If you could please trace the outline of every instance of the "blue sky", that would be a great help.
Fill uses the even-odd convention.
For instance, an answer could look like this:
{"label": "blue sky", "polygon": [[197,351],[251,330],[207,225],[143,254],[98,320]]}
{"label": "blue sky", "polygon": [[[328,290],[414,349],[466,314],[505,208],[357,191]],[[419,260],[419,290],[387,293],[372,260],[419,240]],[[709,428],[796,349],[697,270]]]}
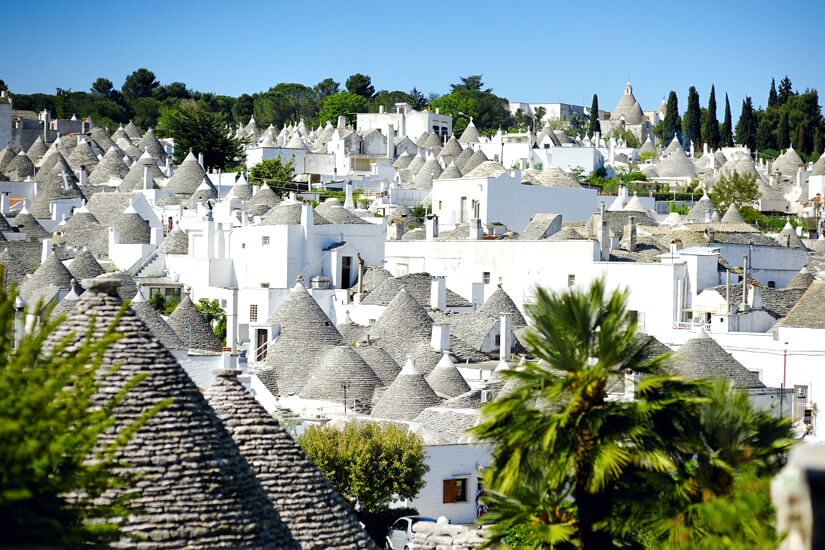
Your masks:
{"label": "blue sky", "polygon": [[17,93],[54,92],[56,87],[87,90],[97,77],[106,76],[119,88],[126,76],[140,66],[153,70],[162,84],[180,80],[193,89],[232,95],[265,90],[279,82],[297,82],[312,85],[329,76],[342,83],[355,71],[371,75],[376,89],[411,89],[443,93],[462,75],[483,74],[486,85],[509,100],[590,104],[593,93],[598,93],[601,109],[613,109],[629,76],[643,109],[654,109],[671,88],[678,93],[680,112],[685,112],[688,86],[695,85],[705,106],[711,84],[715,84],[721,119],[725,92],[729,93],[734,118],[738,117],[743,96],[752,95],[756,106],[766,103],[770,79],[789,75],[796,89],[816,88],[825,93],[825,53],[818,40],[825,10],[825,1],[795,2],[656,2],[482,1],[400,2],[307,0],[246,2],[170,0],[130,1],[6,1],[2,11],[5,48],[0,61],[0,77]]}

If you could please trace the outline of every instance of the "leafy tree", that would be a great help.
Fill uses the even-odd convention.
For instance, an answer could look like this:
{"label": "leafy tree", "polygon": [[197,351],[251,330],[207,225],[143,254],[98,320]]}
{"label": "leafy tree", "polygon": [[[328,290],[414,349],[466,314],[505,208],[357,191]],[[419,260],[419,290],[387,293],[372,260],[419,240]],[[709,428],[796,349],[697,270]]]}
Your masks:
{"label": "leafy tree", "polygon": [[758,127],[758,122],[756,116],[753,111],[753,103],[750,97],[746,97],[742,102],[742,111],[736,124],[736,142],[740,145],[745,145],[752,151],[756,149],[756,135]]}
{"label": "leafy tree", "polygon": [[161,101],[169,99],[189,99],[192,95],[190,91],[187,89],[185,84],[181,82],[173,82],[167,85],[157,87],[152,94],[154,98]]}
{"label": "leafy tree", "polygon": [[776,143],[779,149],[786,149],[790,144],[790,137],[789,116],[787,110],[784,110],[780,116],[779,123],[777,127]]}
{"label": "leafy tree", "polygon": [[452,115],[454,121],[453,128],[454,133],[460,134],[469,122],[466,118],[459,115],[459,111],[472,117],[475,125],[481,131],[491,132],[501,128],[508,128],[512,121],[508,101],[493,94],[491,89],[482,89],[481,75],[475,75],[468,77],[462,77],[460,84],[451,84],[452,92],[431,101],[432,108],[439,108],[442,114]]}
{"label": "leafy tree", "polygon": [[601,133],[601,129],[599,121],[599,114],[598,99],[597,94],[594,94],[591,105],[589,125],[587,134],[591,137],[597,133]]}
{"label": "leafy tree", "polygon": [[724,120],[720,130],[720,145],[726,147],[731,147],[735,144],[733,143],[732,120],[728,95],[726,92],[725,97],[725,107]]}
{"label": "leafy tree", "polygon": [[535,123],[541,127],[543,120],[547,113],[546,108],[542,106],[535,107],[534,113]]}
{"label": "leafy tree", "polygon": [[733,203],[738,210],[743,206],[750,206],[756,203],[761,195],[755,174],[749,174],[741,175],[734,171],[731,175],[723,174],[718,181],[713,187],[711,194],[712,200],[720,209],[725,210]]}
{"label": "leafy tree", "polygon": [[152,97],[141,97],[130,102],[134,113],[133,122],[140,128],[146,129],[155,126],[160,115],[160,111],[161,103]]}
{"label": "leafy tree", "polygon": [[701,111],[699,101],[699,96],[696,90],[692,85],[689,89],[687,110],[683,119],[683,134],[685,138],[685,142],[683,145],[687,146],[691,142],[697,147],[701,146]]}
{"label": "leafy tree", "polygon": [[493,92],[491,88],[482,91],[483,83],[482,81],[483,75],[472,75],[467,77],[460,77],[460,83],[456,84],[451,84],[451,92],[454,92],[458,90],[475,91],[481,91],[488,93]]}
{"label": "leafy tree", "polygon": [[122,92],[127,99],[132,100],[144,97],[150,97],[155,89],[159,86],[159,82],[155,78],[155,74],[147,69],[143,68],[139,68],[128,76],[126,78],[122,86]]}
{"label": "leafy tree", "polygon": [[7,91],[8,89],[8,87],[3,79],[0,79],[0,91]]}
{"label": "leafy tree", "polygon": [[72,113],[72,105],[70,97],[71,90],[69,89],[56,88],[56,95],[55,103],[56,111],[56,115],[58,119],[66,119],[70,117]]}
{"label": "leafy tree", "polygon": [[287,163],[283,163],[280,157],[272,159],[268,159],[261,162],[252,167],[249,172],[249,181],[250,185],[261,185],[265,183],[276,188],[282,187],[286,184],[292,182],[294,178],[294,172],[293,159],[290,159]]}
{"label": "leafy tree", "polygon": [[705,119],[705,123],[703,127],[703,139],[708,145],[711,150],[719,147],[720,140],[719,127],[716,111],[715,86],[712,85],[708,104],[707,113]]}
{"label": "leafy tree", "polygon": [[150,297],[149,304],[157,311],[161,313],[165,312],[166,304],[166,300],[163,294],[157,291]]}
{"label": "leafy tree", "polygon": [[232,112],[233,118],[236,123],[246,124],[252,116],[254,112],[254,101],[251,95],[246,94],[242,94],[232,108]]}
{"label": "leafy tree", "polygon": [[297,122],[302,118],[312,119],[317,115],[316,93],[314,89],[298,83],[280,83],[261,94],[254,94],[253,99],[254,104],[253,112],[257,122],[263,127],[273,124],[277,126],[283,126],[289,122]]}
{"label": "leafy tree", "polygon": [[355,73],[347,79],[346,84],[347,91],[365,98],[368,100],[372,98],[375,94],[375,89],[371,82],[370,76],[359,73]]}
{"label": "leafy tree", "polygon": [[785,105],[794,94],[791,81],[787,75],[780,81],[778,94],[777,99],[777,106]]}
{"label": "leafy tree", "polygon": [[184,105],[175,110],[169,117],[169,128],[171,136],[175,141],[174,159],[177,165],[181,163],[190,150],[204,155],[204,167],[208,170],[214,168],[224,168],[235,165],[241,160],[243,152],[241,142],[234,138],[228,137],[225,126],[220,115]]}
{"label": "leafy tree", "polygon": [[673,137],[681,135],[681,119],[678,110],[678,99],[675,91],[670,91],[668,98],[665,116],[664,118],[662,132],[662,137],[664,144],[669,144]]}
{"label": "leafy tree", "polygon": [[171,295],[167,297],[165,304],[165,309],[164,314],[169,316],[180,303],[180,297],[176,295]]}
{"label": "leafy tree", "polygon": [[775,107],[778,103],[778,99],[775,84],[775,80],[776,79],[772,78],[771,83],[769,94],[768,103],[768,107]]}
{"label": "leafy tree", "polygon": [[[490,522],[493,541],[501,541],[515,524],[527,524],[539,548],[560,548],[565,541],[586,549],[614,548],[614,538],[628,538],[630,529],[645,525],[656,512],[660,492],[668,487],[666,472],[676,470],[681,459],[679,427],[694,424],[701,385],[662,374],[663,358],[645,359],[646,342],[638,337],[637,316],[626,308],[627,291],[608,291],[601,279],[588,288],[559,292],[538,289],[534,303],[527,306],[532,325],[524,343],[537,361],[505,375],[521,382],[511,394],[484,406],[482,423],[471,432],[494,445],[492,464],[485,476],[491,510],[483,519]],[[646,376],[637,384],[638,400],[606,400],[606,386],[612,377],[624,377],[628,370]]]}
{"label": "leafy tree", "polygon": [[329,425],[309,427],[297,440],[315,464],[325,475],[337,492],[354,508],[356,503],[366,512],[376,512],[385,509],[394,500],[414,498],[424,486],[423,476],[430,469],[425,463],[425,449],[421,438],[404,427],[393,424],[383,425],[371,422],[348,423],[340,430]]}
{"label": "leafy tree", "polygon": [[316,102],[320,105],[326,97],[339,93],[340,83],[330,78],[326,78],[318,83],[314,88],[314,90],[316,97]]}
{"label": "leafy tree", "polygon": [[395,91],[379,90],[373,98],[370,105],[370,112],[378,112],[379,106],[383,106],[386,112],[391,112],[394,108],[396,103],[410,103],[411,99],[410,95],[406,92],[397,90]]}
{"label": "leafy tree", "polygon": [[324,101],[323,106],[319,114],[320,121],[323,123],[330,120],[334,126],[337,121],[338,116],[346,116],[349,123],[354,123],[356,113],[361,113],[368,112],[369,108],[369,102],[364,96],[348,92],[341,92],[327,97]]}
{"label": "leafy tree", "polygon": [[[114,427],[113,409],[143,377],[134,377],[120,393],[103,400],[98,394],[103,352],[121,336],[115,331],[116,319],[101,338],[92,340],[92,329],[77,344],[63,340],[47,350],[44,344],[46,339],[64,318],[36,322],[32,330],[16,336],[14,301],[17,292],[0,290],[0,440],[0,520],[4,543],[14,546],[43,545],[76,548],[97,546],[120,536],[116,521],[126,512],[121,498],[111,502],[99,498],[108,487],[131,483],[128,475],[115,473],[114,453],[117,447],[128,442],[135,428],[152,415],[148,412],[134,425],[121,427],[123,436],[113,447],[96,448],[99,434]],[[15,348],[15,336],[20,338]],[[40,311],[40,303],[33,310]]]}
{"label": "leafy tree", "polygon": [[424,109],[427,105],[427,99],[424,94],[414,87],[410,90],[409,94],[410,98],[410,104],[413,109],[420,110]]}
{"label": "leafy tree", "polygon": [[101,77],[96,79],[91,88],[91,93],[99,95],[105,97],[111,97],[114,87],[110,79],[105,78]]}
{"label": "leafy tree", "polygon": [[202,297],[195,306],[203,315],[212,327],[217,338],[221,341],[222,345],[226,344],[227,326],[226,313],[217,300],[210,300]]}

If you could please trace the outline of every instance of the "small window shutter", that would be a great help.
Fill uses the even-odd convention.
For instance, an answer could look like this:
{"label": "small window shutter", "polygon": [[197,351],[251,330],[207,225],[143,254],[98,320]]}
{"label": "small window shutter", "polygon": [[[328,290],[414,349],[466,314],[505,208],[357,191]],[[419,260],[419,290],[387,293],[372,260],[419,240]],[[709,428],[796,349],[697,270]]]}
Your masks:
{"label": "small window shutter", "polygon": [[456,485],[454,480],[444,480],[443,483],[443,503],[456,503]]}

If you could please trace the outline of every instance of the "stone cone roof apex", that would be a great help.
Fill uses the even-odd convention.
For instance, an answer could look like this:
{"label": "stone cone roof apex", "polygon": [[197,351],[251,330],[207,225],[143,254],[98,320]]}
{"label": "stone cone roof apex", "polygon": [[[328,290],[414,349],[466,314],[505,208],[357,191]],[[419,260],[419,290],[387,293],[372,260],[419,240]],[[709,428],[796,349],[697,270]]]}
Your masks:
{"label": "stone cone roof apex", "polygon": [[420,374],[418,370],[415,366],[415,362],[412,354],[408,355],[404,366],[400,372],[398,376],[407,375],[416,375]]}
{"label": "stone cone roof apex", "polygon": [[455,365],[450,356],[450,352],[445,352],[442,357],[436,365],[435,369],[444,368],[450,368],[455,366]]}

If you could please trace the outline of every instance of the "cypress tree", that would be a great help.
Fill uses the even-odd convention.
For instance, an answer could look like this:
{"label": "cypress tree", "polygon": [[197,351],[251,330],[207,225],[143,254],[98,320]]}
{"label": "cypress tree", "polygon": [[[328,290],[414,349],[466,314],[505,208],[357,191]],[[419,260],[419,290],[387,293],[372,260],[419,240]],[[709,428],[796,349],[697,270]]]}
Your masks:
{"label": "cypress tree", "polygon": [[805,130],[805,124],[799,124],[798,127],[796,150],[802,152],[806,151],[807,147],[807,140]]}
{"label": "cypress tree", "polygon": [[663,123],[663,137],[665,146],[673,139],[674,135],[681,135],[681,119],[678,112],[678,100],[675,91],[670,91],[668,98],[665,117]]}
{"label": "cypress tree", "polygon": [[705,123],[703,129],[703,138],[711,150],[718,148],[720,139],[719,134],[719,126],[716,111],[715,86],[712,85],[712,88],[710,93]]}
{"label": "cypress tree", "polygon": [[777,95],[775,84],[775,80],[776,79],[772,78],[768,101],[768,108],[776,106],[778,100]]}
{"label": "cypress tree", "polygon": [[776,141],[779,149],[785,149],[789,147],[790,143],[790,132],[788,114],[787,110],[783,110],[777,129],[777,137]]}
{"label": "cypress tree", "polygon": [[787,75],[780,81],[777,103],[780,106],[786,104],[792,95],[794,95],[791,81]]}
{"label": "cypress tree", "polygon": [[757,139],[757,120],[753,111],[752,101],[750,97],[746,97],[742,103],[742,108],[740,116],[736,126],[736,140],[738,144],[746,146],[752,151],[755,149]]}
{"label": "cypress tree", "polygon": [[699,102],[699,96],[694,86],[691,86],[689,89],[687,110],[683,119],[683,135],[685,139],[683,145],[687,146],[690,141],[697,147],[701,144],[701,110]]}
{"label": "cypress tree", "polygon": [[597,132],[601,132],[598,116],[599,111],[597,94],[593,94],[593,98],[590,113],[590,118],[588,130],[588,136],[593,137]]}
{"label": "cypress tree", "polygon": [[726,92],[725,97],[725,108],[724,121],[721,128],[720,142],[722,146],[729,147],[733,147],[732,122],[731,113],[728,95]]}

